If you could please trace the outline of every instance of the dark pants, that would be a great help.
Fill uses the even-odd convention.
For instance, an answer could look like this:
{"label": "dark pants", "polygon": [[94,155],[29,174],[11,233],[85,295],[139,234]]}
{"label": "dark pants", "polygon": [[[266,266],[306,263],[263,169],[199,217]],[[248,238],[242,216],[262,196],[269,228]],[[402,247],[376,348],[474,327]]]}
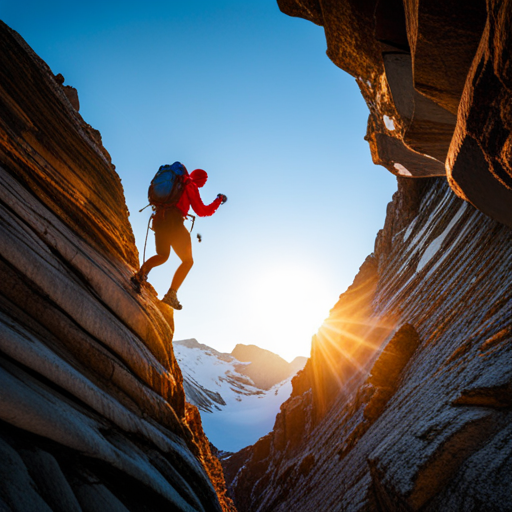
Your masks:
{"label": "dark pants", "polygon": [[153,268],[166,262],[169,257],[171,248],[174,250],[182,262],[176,271],[171,284],[171,289],[178,290],[193,265],[191,238],[189,232],[184,225],[183,213],[176,208],[169,208],[161,212],[157,212],[153,221],[153,228],[155,232],[155,242],[157,254],[145,262],[141,270],[147,275]]}

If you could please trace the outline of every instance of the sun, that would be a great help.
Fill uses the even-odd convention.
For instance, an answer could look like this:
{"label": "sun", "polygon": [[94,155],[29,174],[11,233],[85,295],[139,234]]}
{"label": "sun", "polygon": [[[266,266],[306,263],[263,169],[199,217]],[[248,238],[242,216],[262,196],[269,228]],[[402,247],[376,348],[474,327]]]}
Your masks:
{"label": "sun", "polygon": [[290,361],[298,355],[308,356],[310,351],[311,337],[318,329],[334,304],[333,297],[328,293],[327,278],[318,271],[304,265],[292,264],[270,268],[255,275],[249,285],[249,292],[251,312],[256,321],[251,327],[260,333],[258,343],[262,348],[266,348],[280,355]]}

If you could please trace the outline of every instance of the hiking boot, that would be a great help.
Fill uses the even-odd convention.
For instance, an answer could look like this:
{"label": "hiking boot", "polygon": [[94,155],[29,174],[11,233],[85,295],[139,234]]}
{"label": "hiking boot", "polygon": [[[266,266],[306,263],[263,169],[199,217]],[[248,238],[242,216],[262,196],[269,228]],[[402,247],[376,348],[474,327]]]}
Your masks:
{"label": "hiking boot", "polygon": [[136,292],[140,294],[141,292],[142,285],[147,281],[147,274],[143,273],[141,268],[137,273],[136,273],[132,276],[130,280],[136,291]]}
{"label": "hiking boot", "polygon": [[174,289],[170,289],[161,301],[162,302],[170,306],[174,309],[176,310],[180,310],[182,309],[182,305],[180,303],[177,298],[177,293]]}

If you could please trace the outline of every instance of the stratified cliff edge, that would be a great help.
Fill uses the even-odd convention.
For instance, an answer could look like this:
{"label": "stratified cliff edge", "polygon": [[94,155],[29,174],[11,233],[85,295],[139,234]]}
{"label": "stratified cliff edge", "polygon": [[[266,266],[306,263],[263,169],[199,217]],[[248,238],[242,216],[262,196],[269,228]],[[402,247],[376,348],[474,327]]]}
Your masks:
{"label": "stratified cliff edge", "polygon": [[282,406],[273,431],[253,445],[223,460],[228,486],[238,508],[244,512],[311,511],[512,511],[512,243],[511,82],[512,2],[369,1],[277,0],[284,13],[309,19],[325,28],[329,57],[340,67],[355,76],[370,109],[367,137],[374,160],[398,176],[398,191],[389,205],[384,227],[377,236],[374,253],[367,258],[350,288],[344,293],[313,340],[310,361],[293,381],[293,395]]}
{"label": "stratified cliff edge", "polygon": [[0,407],[0,510],[43,511],[233,510],[225,491],[221,466],[212,455],[196,409],[185,403],[181,373],[172,352],[173,320],[172,309],[160,304],[151,288],[138,297],[129,286],[129,277],[139,263],[121,185],[98,133],[81,119],[76,91],[62,83],[16,33],[0,22]]}

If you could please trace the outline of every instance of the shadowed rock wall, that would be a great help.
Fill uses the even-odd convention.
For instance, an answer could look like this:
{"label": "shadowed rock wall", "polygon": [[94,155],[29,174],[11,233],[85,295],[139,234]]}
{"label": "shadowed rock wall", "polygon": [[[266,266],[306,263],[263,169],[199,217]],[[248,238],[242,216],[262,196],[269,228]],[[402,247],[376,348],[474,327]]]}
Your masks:
{"label": "shadowed rock wall", "polygon": [[172,352],[173,311],[158,301],[151,287],[138,297],[129,286],[129,277],[139,264],[121,184],[99,135],[75,110],[79,105],[76,92],[62,83],[16,33],[0,22],[0,443],[0,509],[8,511],[191,510],[216,511],[233,509],[225,495],[222,469],[211,453],[196,409],[185,403],[181,373]]}
{"label": "shadowed rock wall", "polygon": [[335,64],[355,77],[370,110],[367,136],[374,162],[385,167],[394,174],[407,177],[446,176],[456,194],[493,218],[512,227],[512,69],[510,62],[512,47],[512,2],[508,0],[449,1],[433,0],[277,0],[283,13],[304,18],[324,27],[327,43],[327,54]]}
{"label": "shadowed rock wall", "polygon": [[282,406],[272,432],[251,446],[223,461],[227,481],[238,508],[245,511],[360,511],[417,510],[512,511],[512,358],[512,231],[456,197],[443,178],[424,180],[399,180],[399,188],[388,208],[385,226],[376,239],[375,253],[366,260],[352,286],[344,293],[313,341],[311,357],[303,371],[293,380],[293,395]]}

